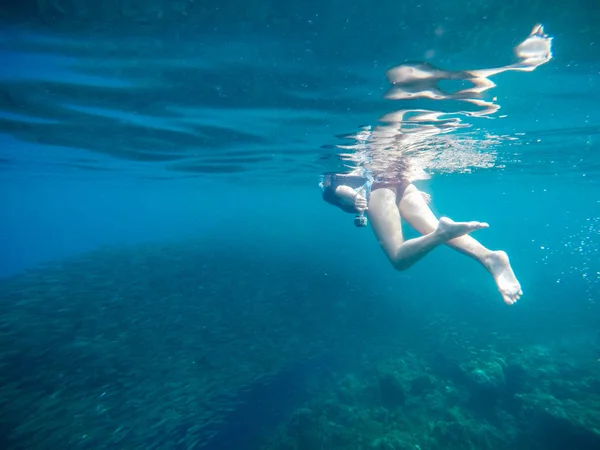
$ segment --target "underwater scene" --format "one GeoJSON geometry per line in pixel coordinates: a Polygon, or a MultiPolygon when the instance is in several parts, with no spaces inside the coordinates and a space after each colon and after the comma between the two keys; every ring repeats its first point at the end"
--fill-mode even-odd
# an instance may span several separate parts
{"type": "Polygon", "coordinates": [[[596,1],[424,1],[310,0],[289,3],[270,0],[21,0],[0,7],[0,449],[419,450],[600,450],[600,26],[600,4],[596,1]]]}

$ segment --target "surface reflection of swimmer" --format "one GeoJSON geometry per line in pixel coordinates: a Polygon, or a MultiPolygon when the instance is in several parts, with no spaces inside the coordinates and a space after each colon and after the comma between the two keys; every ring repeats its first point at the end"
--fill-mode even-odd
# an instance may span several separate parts
{"type": "Polygon", "coordinates": [[[323,199],[349,213],[359,214],[355,222],[359,227],[367,224],[359,218],[366,213],[380,246],[395,269],[406,270],[440,244],[445,244],[480,262],[493,277],[504,301],[508,304],[514,304],[522,294],[520,285],[511,267],[507,254],[503,251],[495,251],[489,250],[468,234],[474,231],[488,227],[488,224],[476,221],[468,222],[457,222],[445,217],[437,219],[428,205],[431,199],[429,195],[419,190],[399,172],[393,177],[376,177],[370,180],[358,174],[325,174],[322,181],[323,199]],[[423,236],[407,240],[403,238],[402,219],[423,236]]]}
{"type": "Polygon", "coordinates": [[[492,101],[482,99],[481,95],[497,85],[488,78],[505,72],[514,71],[530,72],[551,60],[552,56],[552,38],[546,35],[541,24],[536,24],[528,37],[513,49],[518,61],[512,64],[495,68],[470,70],[450,71],[439,69],[428,63],[406,63],[388,70],[386,75],[392,87],[385,95],[386,99],[397,100],[414,100],[418,99],[441,100],[454,100],[467,102],[481,108],[479,111],[459,111],[463,114],[475,116],[487,116],[497,111],[500,107],[492,101]],[[454,80],[472,85],[453,92],[449,92],[441,88],[440,82],[454,80]]]}

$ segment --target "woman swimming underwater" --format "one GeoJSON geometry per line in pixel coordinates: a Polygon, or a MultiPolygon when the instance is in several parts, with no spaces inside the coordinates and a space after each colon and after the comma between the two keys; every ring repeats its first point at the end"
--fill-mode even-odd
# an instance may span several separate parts
{"type": "MultiPolygon", "coordinates": [[[[427,63],[406,63],[388,70],[387,77],[392,86],[384,98],[392,100],[448,100],[470,106],[464,110],[441,111],[404,109],[384,116],[379,121],[388,124],[356,135],[357,145],[339,148],[351,149],[352,153],[344,155],[353,162],[354,171],[349,174],[325,174],[321,184],[324,200],[350,213],[366,214],[379,244],[395,269],[406,270],[440,244],[445,244],[478,261],[492,276],[505,303],[514,304],[522,295],[521,286],[514,273],[506,253],[500,250],[491,251],[469,235],[473,231],[489,227],[486,222],[456,222],[446,217],[437,219],[429,207],[431,196],[417,189],[411,182],[416,179],[413,168],[424,167],[418,160],[425,161],[428,149],[438,136],[465,126],[456,116],[490,116],[499,109],[495,99],[486,99],[482,94],[497,85],[488,78],[506,71],[530,72],[552,59],[552,38],[546,35],[541,24],[536,24],[527,38],[513,49],[518,62],[496,68],[454,71],[441,70],[427,63]],[[401,221],[405,221],[423,236],[405,241],[401,221]],[[448,92],[442,88],[441,81],[461,81],[461,88],[455,92],[448,92]],[[371,175],[365,178],[365,168],[371,175]],[[473,111],[473,105],[480,110],[473,111]]],[[[445,148],[428,161],[439,160],[438,156],[448,154],[452,170],[461,163],[462,158],[452,159],[452,149],[445,148]]],[[[357,216],[356,222],[358,226],[366,224],[366,217],[357,216]]]]}
{"type": "Polygon", "coordinates": [[[522,295],[521,287],[511,267],[507,254],[503,251],[495,251],[489,250],[468,234],[474,231],[488,227],[487,223],[474,221],[470,222],[455,222],[443,216],[438,220],[428,206],[431,199],[429,195],[419,190],[409,181],[401,176],[390,178],[373,180],[372,184],[359,175],[325,174],[321,186],[323,190],[323,199],[348,213],[361,214],[366,213],[379,244],[395,269],[406,270],[440,244],[445,244],[473,258],[483,265],[493,277],[505,303],[514,304],[522,295]],[[403,219],[423,236],[405,241],[402,231],[403,219]]]}

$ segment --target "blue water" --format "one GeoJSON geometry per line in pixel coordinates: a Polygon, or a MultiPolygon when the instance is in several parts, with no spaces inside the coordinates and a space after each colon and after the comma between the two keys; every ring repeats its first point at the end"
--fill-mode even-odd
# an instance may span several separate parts
{"type": "MultiPolygon", "coordinates": [[[[492,348],[508,360],[519,345],[525,354],[538,345],[569,356],[574,380],[588,380],[572,392],[551,394],[564,403],[600,394],[592,379],[600,352],[600,93],[600,7],[594,2],[366,2],[201,2],[178,0],[142,2],[13,2],[0,12],[0,268],[2,304],[0,363],[4,388],[0,443],[7,448],[45,448],[49,445],[76,448],[313,448],[308,443],[264,444],[277,430],[290,438],[298,412],[339,389],[339,379],[406,352],[439,362],[452,328],[474,354],[492,348]],[[350,216],[323,202],[318,184],[322,172],[347,170],[349,137],[365,127],[380,127],[382,116],[403,109],[444,111],[469,126],[417,142],[415,156],[431,149],[438,158],[425,169],[430,176],[414,183],[432,196],[432,212],[459,220],[483,220],[491,226],[473,235],[488,247],[507,251],[524,292],[515,306],[504,306],[491,277],[472,260],[440,246],[408,271],[394,272],[369,229],[356,229],[350,216]],[[506,71],[490,77],[495,85],[480,96],[501,108],[482,117],[460,113],[479,109],[463,99],[390,100],[386,70],[401,65],[426,63],[448,72],[504,67],[515,62],[514,49],[538,22],[552,39],[552,58],[531,71],[506,71]],[[73,407],[43,403],[64,390],[73,407]],[[193,388],[207,372],[214,386],[205,393],[193,388]],[[112,404],[104,415],[103,389],[112,404]],[[203,362],[207,367],[196,372],[187,365],[203,362]],[[110,440],[128,428],[122,441],[110,440]]],[[[524,448],[554,448],[533,431],[512,441],[524,448]]],[[[588,424],[600,424],[600,409],[581,402],[588,424]]],[[[459,384],[449,365],[431,363],[432,371],[459,384]]],[[[442,81],[443,90],[465,89],[465,75],[442,81]]],[[[579,448],[593,448],[599,440],[584,433],[579,448]]],[[[473,448],[448,440],[445,448],[473,448]]],[[[369,404],[369,398],[352,403],[354,409],[369,404]]],[[[333,448],[349,448],[347,444],[324,441],[333,448]]],[[[555,443],[573,435],[558,432],[555,443]]]]}

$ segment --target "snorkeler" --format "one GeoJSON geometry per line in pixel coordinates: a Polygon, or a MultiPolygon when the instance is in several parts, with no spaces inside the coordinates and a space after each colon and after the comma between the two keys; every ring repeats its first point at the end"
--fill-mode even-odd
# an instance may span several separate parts
{"type": "Polygon", "coordinates": [[[401,176],[389,179],[381,179],[370,182],[360,175],[344,174],[325,174],[321,183],[324,200],[349,213],[359,214],[354,222],[358,226],[365,226],[367,222],[360,219],[363,214],[367,214],[372,228],[381,247],[395,269],[406,270],[440,244],[445,244],[478,261],[493,277],[505,303],[510,305],[515,303],[522,295],[521,287],[511,267],[507,254],[503,251],[495,251],[489,250],[468,234],[474,231],[489,227],[487,223],[474,221],[468,222],[456,222],[446,217],[442,217],[438,220],[428,206],[431,200],[430,195],[419,190],[409,181],[401,176]],[[421,234],[421,237],[405,240],[402,231],[402,219],[421,234]]]}
{"type": "MultiPolygon", "coordinates": [[[[494,100],[484,99],[483,94],[496,85],[488,77],[509,71],[531,72],[552,59],[552,38],[545,34],[542,24],[536,24],[526,39],[514,48],[517,63],[490,69],[453,71],[441,70],[429,64],[403,64],[387,71],[387,77],[392,87],[384,97],[391,100],[413,100],[417,99],[461,101],[479,107],[479,111],[467,110],[454,112],[454,119],[446,112],[422,109],[409,110],[405,109],[386,115],[379,120],[387,125],[378,126],[374,131],[366,128],[355,137],[357,144],[337,147],[352,151],[339,157],[353,162],[354,171],[348,174],[325,174],[321,183],[324,200],[349,213],[359,214],[355,219],[356,226],[366,226],[368,217],[378,242],[395,269],[406,270],[440,244],[445,244],[476,260],[492,275],[505,304],[514,304],[523,294],[506,252],[489,250],[468,234],[490,226],[482,222],[456,222],[446,217],[437,219],[429,207],[431,197],[414,186],[411,182],[423,178],[414,171],[427,166],[428,147],[436,137],[463,126],[455,115],[476,116],[488,116],[500,109],[494,100]],[[445,92],[438,84],[445,80],[460,80],[471,85],[452,93],[445,92]],[[403,220],[420,233],[421,237],[405,240],[402,231],[403,220]],[[365,177],[363,169],[369,169],[371,176],[365,177]]],[[[429,159],[436,161],[438,154],[429,159]]]]}

